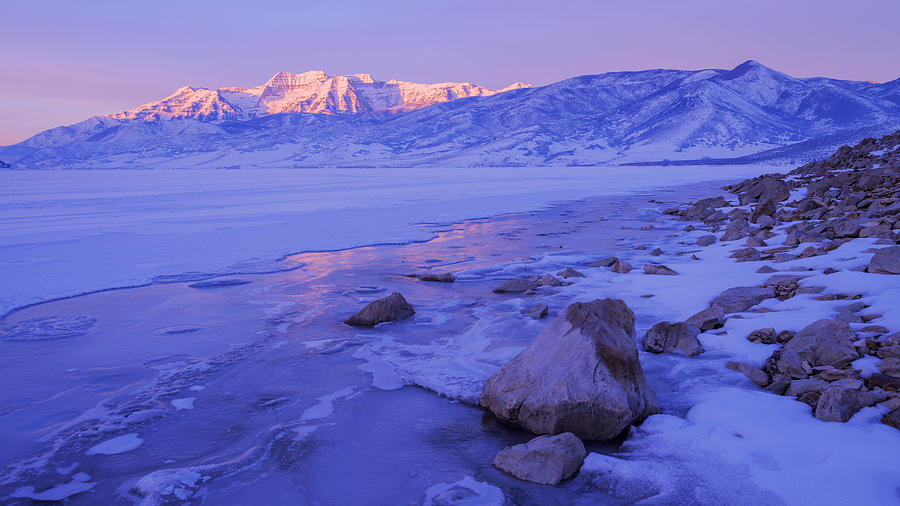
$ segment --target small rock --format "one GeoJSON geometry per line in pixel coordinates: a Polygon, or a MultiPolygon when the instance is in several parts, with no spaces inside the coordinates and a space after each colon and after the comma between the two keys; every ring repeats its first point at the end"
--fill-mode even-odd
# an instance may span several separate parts
{"type": "Polygon", "coordinates": [[[769,377],[764,371],[745,363],[730,361],[726,363],[726,367],[732,370],[742,373],[759,386],[762,387],[769,385],[769,377]]]}
{"type": "Polygon", "coordinates": [[[704,351],[697,337],[700,332],[699,327],[683,322],[672,324],[668,322],[658,322],[643,337],[641,342],[644,350],[653,353],[669,353],[677,351],[683,353],[687,356],[695,356],[700,354],[704,351]]]}
{"type": "Polygon", "coordinates": [[[698,238],[696,242],[697,246],[704,246],[702,247],[708,246],[716,242],[716,236],[711,234],[705,235],[698,238]]]}
{"type": "Polygon", "coordinates": [[[577,473],[583,463],[586,453],[585,447],[579,438],[570,432],[566,432],[555,436],[539,436],[526,443],[506,448],[496,455],[492,463],[495,467],[512,475],[522,480],[543,484],[555,485],[577,473]]]}
{"type": "Polygon", "coordinates": [[[548,308],[547,304],[539,303],[530,308],[525,315],[535,319],[539,319],[545,317],[548,313],[549,308],[548,308]]]}
{"type": "Polygon", "coordinates": [[[400,293],[394,292],[390,296],[374,301],[366,306],[356,314],[345,321],[347,325],[362,327],[372,327],[379,323],[402,320],[411,317],[415,312],[413,308],[400,293]]]}
{"type": "Polygon", "coordinates": [[[640,228],[642,231],[649,231],[653,229],[654,228],[653,225],[649,224],[645,225],[640,228]]]}
{"type": "Polygon", "coordinates": [[[871,260],[866,270],[870,273],[891,274],[900,274],[900,246],[887,247],[876,251],[871,260]]]}
{"type": "Polygon", "coordinates": [[[686,320],[687,323],[698,328],[703,332],[723,327],[725,320],[725,312],[721,307],[713,306],[697,313],[686,320]]]}
{"type": "Polygon", "coordinates": [[[764,344],[774,344],[777,342],[775,328],[763,328],[752,331],[747,337],[747,340],[751,342],[758,342],[764,344]]]}
{"type": "Polygon", "coordinates": [[[539,278],[535,283],[539,286],[550,286],[552,287],[559,286],[562,284],[560,280],[548,273],[543,276],[539,278]]]}
{"type": "Polygon", "coordinates": [[[617,261],[613,266],[611,270],[616,273],[626,273],[630,272],[633,268],[631,264],[627,262],[623,261],[617,261]]]}
{"type": "Polygon", "coordinates": [[[645,274],[654,275],[677,275],[678,273],[672,269],[664,265],[658,264],[644,264],[643,270],[645,274]]]}
{"type": "Polygon", "coordinates": [[[664,252],[660,248],[656,248],[649,253],[652,256],[659,256],[663,254],[664,252]]]}
{"type": "Polygon", "coordinates": [[[886,394],[882,391],[863,392],[851,386],[845,386],[836,381],[823,390],[816,406],[815,413],[816,418],[825,421],[847,422],[857,412],[864,407],[871,406],[886,399],[886,394]]]}
{"type": "Polygon", "coordinates": [[[803,394],[812,391],[821,391],[830,384],[828,382],[817,378],[813,378],[811,379],[798,379],[792,380],[784,395],[798,397],[803,394]]]}
{"type": "Polygon", "coordinates": [[[775,297],[774,289],[765,287],[735,287],[724,291],[713,301],[712,305],[722,308],[725,313],[735,313],[744,311],[761,302],[766,299],[775,297]]]}
{"type": "Polygon", "coordinates": [[[567,279],[573,277],[585,277],[584,274],[569,267],[562,271],[557,272],[557,275],[567,279]]]}
{"type": "Polygon", "coordinates": [[[795,333],[792,331],[786,330],[782,330],[776,337],[776,341],[782,344],[787,342],[794,337],[795,333]]]}
{"type": "Polygon", "coordinates": [[[900,378],[900,358],[892,357],[891,358],[883,359],[877,365],[879,370],[885,375],[900,378]]]}
{"type": "Polygon", "coordinates": [[[860,375],[860,371],[855,369],[839,369],[832,366],[818,366],[812,368],[812,374],[819,379],[830,382],[844,380],[846,379],[855,380],[859,379],[860,375]]]}
{"type": "Polygon", "coordinates": [[[443,273],[441,274],[427,273],[420,276],[419,277],[420,280],[428,282],[436,282],[451,283],[455,281],[455,276],[451,273],[443,273]]]}
{"type": "Polygon", "coordinates": [[[769,273],[778,272],[777,270],[767,265],[765,265],[761,267],[755,272],[760,273],[769,273]]]}
{"type": "Polygon", "coordinates": [[[900,430],[900,408],[897,408],[882,417],[881,422],[894,428],[900,430]]]}
{"type": "Polygon", "coordinates": [[[608,257],[603,259],[592,262],[587,265],[589,267],[610,267],[614,265],[614,264],[618,262],[618,258],[614,256],[608,257]]]}
{"type": "Polygon", "coordinates": [[[729,257],[734,258],[739,262],[752,261],[759,261],[761,258],[761,253],[754,248],[750,247],[751,248],[745,248],[739,249],[733,252],[729,257]]]}
{"type": "Polygon", "coordinates": [[[520,293],[534,288],[534,283],[528,279],[520,278],[515,278],[506,281],[492,291],[496,293],[520,293]]]}

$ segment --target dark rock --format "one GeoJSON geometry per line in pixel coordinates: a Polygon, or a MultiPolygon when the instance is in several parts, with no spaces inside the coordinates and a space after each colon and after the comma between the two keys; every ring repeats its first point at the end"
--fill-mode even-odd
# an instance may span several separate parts
{"type": "Polygon", "coordinates": [[[644,350],[653,353],[663,353],[680,352],[688,356],[695,356],[700,354],[704,351],[697,337],[700,332],[699,327],[683,322],[672,324],[668,322],[658,322],[643,337],[641,342],[644,350]]]}
{"type": "Polygon", "coordinates": [[[656,248],[649,253],[652,256],[659,256],[663,254],[664,252],[660,248],[656,248]]]}
{"type": "Polygon", "coordinates": [[[677,275],[678,273],[672,269],[664,265],[658,264],[644,264],[643,270],[645,274],[654,275],[677,275]]]}
{"type": "Polygon", "coordinates": [[[608,257],[603,259],[592,262],[587,265],[589,267],[610,267],[614,265],[614,264],[618,262],[618,258],[614,256],[608,257]]]}
{"type": "Polygon", "coordinates": [[[733,313],[745,311],[755,305],[769,298],[774,298],[775,294],[774,289],[765,287],[735,287],[724,291],[713,301],[712,305],[720,307],[726,313],[733,313]]]}
{"type": "Polygon", "coordinates": [[[777,209],[774,201],[770,198],[761,203],[755,207],[751,215],[750,220],[753,223],[757,223],[760,217],[765,216],[772,218],[775,214],[777,209]]]}
{"type": "Polygon", "coordinates": [[[379,323],[403,320],[412,316],[415,312],[413,308],[400,293],[395,292],[388,296],[377,300],[369,304],[356,314],[343,322],[348,325],[362,327],[372,327],[379,323]]]}
{"type": "Polygon", "coordinates": [[[543,276],[537,279],[535,283],[539,286],[549,286],[553,287],[562,285],[562,282],[551,274],[548,273],[543,276]]]}
{"type": "Polygon", "coordinates": [[[623,261],[617,261],[613,266],[611,270],[616,273],[626,273],[630,272],[633,268],[631,264],[627,262],[623,261]]]}
{"type": "Polygon", "coordinates": [[[515,278],[506,281],[492,291],[496,293],[519,293],[534,289],[535,285],[531,280],[521,278],[515,278]]]}
{"type": "Polygon", "coordinates": [[[900,430],[900,408],[897,408],[882,417],[881,422],[894,428],[900,430]]]}
{"type": "Polygon", "coordinates": [[[750,247],[752,248],[745,248],[739,249],[733,252],[730,256],[732,258],[736,258],[738,262],[751,261],[757,261],[761,259],[761,254],[757,249],[750,247]]]}
{"type": "Polygon", "coordinates": [[[707,234],[709,235],[704,235],[699,237],[696,242],[697,246],[702,246],[704,247],[712,244],[716,242],[716,236],[712,234],[707,234]]]}
{"type": "Polygon", "coordinates": [[[798,397],[810,391],[820,391],[827,387],[829,383],[821,379],[815,378],[803,379],[792,380],[784,395],[798,397]]]}
{"type": "Polygon", "coordinates": [[[870,273],[891,274],[900,274],[900,246],[894,246],[892,247],[884,248],[876,251],[871,260],[866,270],[870,273]]]}
{"type": "Polygon", "coordinates": [[[535,319],[539,319],[545,317],[548,313],[549,308],[548,308],[547,304],[539,303],[530,308],[525,315],[535,319]]]}
{"type": "Polygon", "coordinates": [[[480,403],[499,418],[539,434],[554,434],[570,432],[585,440],[608,440],[659,410],[655,394],[645,380],[634,341],[634,314],[622,300],[599,299],[589,303],[574,303],[521,353],[505,364],[485,382],[480,403]]]}
{"type": "Polygon", "coordinates": [[[753,342],[758,342],[764,344],[774,344],[777,342],[775,328],[763,328],[752,331],[747,337],[747,340],[753,342]]]}
{"type": "Polygon", "coordinates": [[[823,390],[816,406],[815,413],[816,418],[826,421],[846,422],[857,412],[864,407],[871,406],[886,399],[886,394],[882,391],[876,391],[864,392],[852,386],[845,386],[842,381],[851,382],[855,380],[841,380],[830,385],[823,390]]]}
{"type": "Polygon", "coordinates": [[[687,323],[696,327],[702,332],[722,327],[725,322],[725,312],[721,307],[715,306],[714,305],[697,313],[686,320],[687,323]]]}
{"type": "Polygon", "coordinates": [[[426,273],[419,276],[420,280],[428,282],[436,282],[451,283],[455,281],[455,276],[451,273],[443,273],[439,274],[431,273],[426,273]]]}
{"type": "Polygon", "coordinates": [[[557,275],[567,279],[573,277],[585,277],[584,274],[569,267],[562,271],[557,272],[557,275]]]}
{"type": "Polygon", "coordinates": [[[493,460],[493,466],[514,476],[519,479],[542,484],[555,485],[577,473],[583,463],[586,454],[586,450],[580,439],[572,433],[567,432],[553,436],[539,436],[526,443],[506,448],[497,454],[493,460]]]}
{"type": "Polygon", "coordinates": [[[740,194],[738,198],[741,205],[745,205],[756,202],[764,202],[771,199],[773,202],[781,202],[787,200],[790,195],[790,189],[784,181],[773,176],[766,175],[758,178],[757,182],[746,191],[740,194]]]}

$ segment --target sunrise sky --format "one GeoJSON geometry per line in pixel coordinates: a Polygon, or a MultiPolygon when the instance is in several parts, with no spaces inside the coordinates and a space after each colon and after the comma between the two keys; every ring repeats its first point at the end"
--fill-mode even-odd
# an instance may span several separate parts
{"type": "Polygon", "coordinates": [[[730,68],[750,58],[797,77],[822,76],[858,80],[888,81],[900,77],[900,29],[900,3],[896,0],[864,0],[851,3],[836,0],[666,1],[603,2],[599,1],[550,2],[546,1],[489,2],[355,1],[303,2],[278,0],[257,4],[224,1],[92,2],[5,0],[2,8],[3,28],[0,32],[0,146],[18,142],[43,129],[76,122],[93,115],[111,113],[164,97],[180,86],[253,86],[263,83],[275,72],[320,69],[330,73],[369,73],[381,81],[393,78],[419,82],[468,81],[497,89],[517,80],[540,85],[583,74],[654,68],[730,68]]]}

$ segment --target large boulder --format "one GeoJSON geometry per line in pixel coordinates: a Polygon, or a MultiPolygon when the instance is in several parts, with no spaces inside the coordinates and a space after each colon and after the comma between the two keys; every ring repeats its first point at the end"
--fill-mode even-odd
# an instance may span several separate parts
{"type": "Polygon", "coordinates": [[[688,356],[700,355],[704,351],[697,337],[700,332],[699,327],[683,322],[672,324],[668,322],[658,322],[643,337],[641,343],[644,350],[654,353],[663,353],[680,352],[688,356]]]}
{"type": "Polygon", "coordinates": [[[555,434],[570,432],[585,440],[607,440],[613,438],[633,424],[639,423],[659,409],[655,394],[646,381],[639,361],[635,341],[634,314],[622,300],[600,299],[587,303],[574,303],[523,351],[504,365],[485,382],[480,403],[500,418],[538,434],[555,434]]]}
{"type": "Polygon", "coordinates": [[[871,260],[867,268],[868,273],[895,274],[900,274],[900,246],[894,246],[892,247],[884,248],[876,251],[871,260]]]}
{"type": "Polygon", "coordinates": [[[741,205],[745,205],[756,202],[764,202],[771,199],[774,202],[781,202],[787,200],[790,195],[790,187],[782,180],[772,176],[761,176],[754,185],[738,196],[741,205]]]}
{"type": "Polygon", "coordinates": [[[400,293],[394,292],[390,296],[379,299],[369,304],[356,314],[343,322],[348,325],[362,327],[372,327],[378,323],[402,320],[411,317],[415,312],[413,308],[400,293]]]}
{"type": "Polygon", "coordinates": [[[539,436],[526,443],[506,448],[496,455],[492,463],[495,467],[520,479],[536,483],[554,485],[574,475],[582,466],[586,453],[585,447],[579,438],[573,434],[568,432],[553,436],[539,436]]]}
{"type": "Polygon", "coordinates": [[[775,292],[773,288],[769,287],[734,287],[724,291],[713,301],[712,306],[716,306],[722,309],[726,313],[733,313],[742,312],[767,299],[775,297],[775,292]]]}
{"type": "Polygon", "coordinates": [[[846,322],[836,319],[822,319],[809,325],[797,333],[767,360],[766,370],[770,375],[798,379],[803,379],[809,376],[813,366],[828,366],[841,369],[860,357],[853,344],[856,339],[855,334],[846,322]]]}

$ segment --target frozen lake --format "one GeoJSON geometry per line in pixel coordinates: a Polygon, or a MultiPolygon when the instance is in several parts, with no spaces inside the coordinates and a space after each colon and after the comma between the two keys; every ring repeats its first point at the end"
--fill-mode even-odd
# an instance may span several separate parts
{"type": "Polygon", "coordinates": [[[433,228],[424,225],[543,208],[551,203],[604,195],[621,195],[653,188],[707,180],[734,179],[759,173],[760,167],[717,167],[635,168],[346,169],[57,171],[0,171],[0,287],[0,315],[22,305],[108,288],[140,285],[187,273],[194,277],[231,272],[260,272],[291,267],[275,261],[295,252],[343,249],[361,245],[405,242],[433,237],[433,228]]]}

